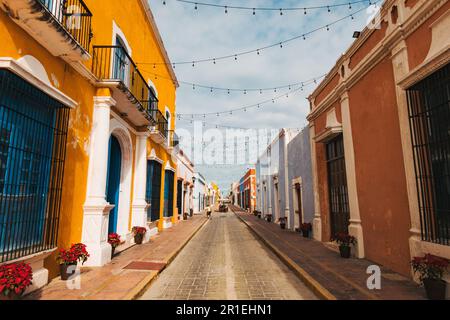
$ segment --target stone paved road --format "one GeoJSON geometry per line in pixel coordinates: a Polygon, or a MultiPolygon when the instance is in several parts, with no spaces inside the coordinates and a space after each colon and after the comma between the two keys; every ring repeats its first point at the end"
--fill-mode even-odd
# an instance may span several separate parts
{"type": "Polygon", "coordinates": [[[171,300],[261,300],[265,299],[282,300],[287,300],[317,299],[314,295],[274,254],[264,247],[238,218],[232,213],[214,213],[212,218],[188,244],[172,263],[161,273],[141,299],[148,300],[162,299],[171,300]]]}

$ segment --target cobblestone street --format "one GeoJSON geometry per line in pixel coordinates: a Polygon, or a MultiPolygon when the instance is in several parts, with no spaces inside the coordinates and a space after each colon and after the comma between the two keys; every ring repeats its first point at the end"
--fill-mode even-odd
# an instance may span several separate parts
{"type": "Polygon", "coordinates": [[[162,299],[191,300],[220,300],[263,299],[286,300],[317,299],[311,291],[273,254],[265,248],[233,213],[214,213],[212,218],[189,243],[166,270],[161,273],[141,299],[145,300],[162,299]]]}

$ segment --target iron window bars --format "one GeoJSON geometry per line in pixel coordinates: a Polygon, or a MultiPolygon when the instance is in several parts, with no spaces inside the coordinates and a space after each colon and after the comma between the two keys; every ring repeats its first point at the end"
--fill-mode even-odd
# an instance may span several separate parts
{"type": "Polygon", "coordinates": [[[328,182],[330,210],[331,230],[333,236],[337,233],[348,233],[348,230],[350,215],[346,174],[344,150],[343,136],[341,135],[326,144],[327,167],[328,171],[328,182]]]}
{"type": "Polygon", "coordinates": [[[86,52],[89,52],[91,39],[92,39],[92,14],[86,5],[83,0],[36,0],[36,4],[43,7],[72,37],[86,52]]]}
{"type": "Polygon", "coordinates": [[[15,260],[36,253],[55,248],[57,244],[63,178],[68,124],[70,110],[66,107],[16,75],[6,70],[0,70],[0,226],[0,262],[15,260]]]}
{"type": "Polygon", "coordinates": [[[450,245],[450,65],[447,65],[411,88],[407,90],[411,135],[414,156],[414,160],[420,216],[422,240],[443,245],[450,245]]]}

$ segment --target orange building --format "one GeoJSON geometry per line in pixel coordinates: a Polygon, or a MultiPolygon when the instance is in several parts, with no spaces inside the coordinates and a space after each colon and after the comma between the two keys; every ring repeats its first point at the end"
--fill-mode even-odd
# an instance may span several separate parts
{"type": "Polygon", "coordinates": [[[311,106],[309,117],[312,151],[315,202],[314,237],[326,243],[335,232],[348,232],[357,238],[356,257],[366,258],[405,275],[410,275],[410,261],[412,257],[428,253],[450,258],[450,149],[449,142],[450,116],[448,106],[450,98],[450,3],[446,0],[385,0],[382,6],[379,18],[379,28],[366,28],[345,54],[341,56],[329,74],[309,98],[311,106]]]}
{"type": "Polygon", "coordinates": [[[240,179],[239,183],[239,187],[238,202],[241,207],[252,212],[256,209],[256,173],[255,169],[249,169],[244,176],[240,179]]]}

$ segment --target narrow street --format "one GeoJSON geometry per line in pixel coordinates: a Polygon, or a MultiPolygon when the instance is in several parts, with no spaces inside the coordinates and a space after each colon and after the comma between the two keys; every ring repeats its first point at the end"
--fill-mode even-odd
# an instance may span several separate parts
{"type": "Polygon", "coordinates": [[[241,221],[232,212],[226,213],[214,213],[212,218],[187,245],[169,266],[152,284],[148,291],[143,294],[141,299],[146,300],[162,299],[189,300],[230,300],[255,299],[292,300],[317,299],[314,295],[276,256],[261,244],[241,221]]]}

